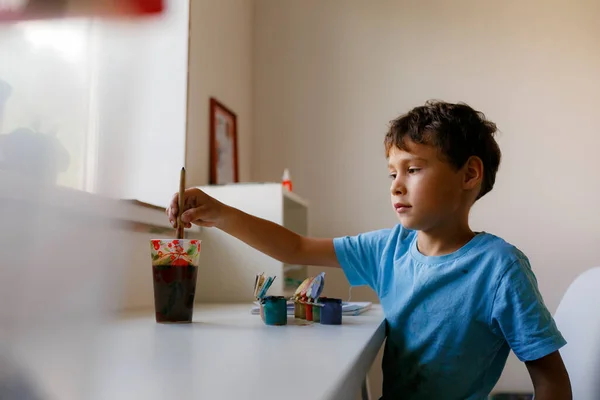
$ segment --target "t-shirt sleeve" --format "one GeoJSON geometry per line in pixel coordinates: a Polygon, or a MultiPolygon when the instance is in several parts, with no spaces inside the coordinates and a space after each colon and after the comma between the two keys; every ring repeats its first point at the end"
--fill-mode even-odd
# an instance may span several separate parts
{"type": "Polygon", "coordinates": [[[536,360],[557,351],[567,343],[559,331],[551,314],[545,305],[537,284],[535,276],[527,259],[521,258],[510,266],[501,278],[496,291],[492,306],[491,320],[492,328],[498,334],[504,337],[515,354],[522,362],[536,360]]]}
{"type": "Polygon", "coordinates": [[[382,256],[383,249],[388,239],[390,230],[380,230],[360,234],[355,236],[338,237],[334,239],[334,246],[337,258],[351,286],[360,286],[367,285],[375,289],[378,280],[380,263],[382,256]]]}

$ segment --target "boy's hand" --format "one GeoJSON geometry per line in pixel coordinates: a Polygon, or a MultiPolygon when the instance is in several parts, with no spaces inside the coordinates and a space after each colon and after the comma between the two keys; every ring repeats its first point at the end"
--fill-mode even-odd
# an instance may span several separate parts
{"type": "MultiPolygon", "coordinates": [[[[206,227],[212,227],[217,226],[222,222],[223,218],[224,210],[226,206],[197,188],[191,188],[184,191],[184,205],[181,218],[183,223],[186,228],[190,228],[193,224],[206,227]]],[[[166,210],[170,223],[174,228],[177,224],[177,218],[179,214],[178,203],[180,194],[176,193],[173,197],[170,205],[166,210]]]]}

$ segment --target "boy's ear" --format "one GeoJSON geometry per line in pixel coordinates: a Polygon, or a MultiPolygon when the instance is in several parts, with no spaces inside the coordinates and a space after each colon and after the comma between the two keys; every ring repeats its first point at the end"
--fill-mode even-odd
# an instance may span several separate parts
{"type": "Polygon", "coordinates": [[[482,161],[479,157],[475,156],[471,156],[465,164],[464,168],[464,180],[463,185],[464,189],[469,190],[475,189],[479,186],[483,179],[484,166],[482,161]]]}

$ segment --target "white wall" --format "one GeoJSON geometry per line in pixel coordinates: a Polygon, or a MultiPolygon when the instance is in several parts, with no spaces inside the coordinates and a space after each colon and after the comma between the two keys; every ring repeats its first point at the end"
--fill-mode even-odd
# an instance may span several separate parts
{"type": "Polygon", "coordinates": [[[253,111],[252,106],[252,94],[253,20],[253,1],[245,0],[191,0],[191,28],[189,89],[190,93],[188,112],[188,128],[186,152],[186,162],[188,185],[192,186],[206,185],[209,180],[209,99],[212,95],[237,114],[238,132],[239,175],[241,181],[248,181],[250,176],[250,167],[253,111]]]}
{"type": "MultiPolygon", "coordinates": [[[[295,191],[311,201],[310,224],[313,235],[336,236],[392,226],[396,221],[388,201],[388,181],[382,143],[388,121],[430,98],[467,102],[486,113],[502,130],[499,141],[504,157],[494,190],[473,209],[473,228],[482,229],[503,236],[529,254],[549,309],[554,311],[568,284],[582,271],[600,263],[600,213],[595,209],[600,192],[599,129],[595,117],[600,106],[600,48],[597,41],[600,36],[600,3],[591,0],[478,2],[474,0],[452,1],[415,1],[309,0],[301,1],[257,0],[255,27],[255,117],[253,149],[253,180],[278,180],[284,167],[292,169],[295,191]]],[[[526,389],[531,387],[526,370],[512,357],[498,387],[505,389],[526,389]]],[[[328,271],[328,292],[347,297],[347,285],[340,271],[328,271]]],[[[353,298],[374,298],[368,290],[354,290],[353,298]]],[[[373,387],[381,382],[375,373],[373,387]]]]}
{"type": "Polygon", "coordinates": [[[172,193],[178,190],[179,172],[185,161],[189,16],[189,4],[187,0],[169,0],[166,14],[155,18],[136,20],[95,22],[92,32],[95,65],[93,86],[99,100],[92,105],[97,112],[97,125],[99,149],[98,158],[96,192],[122,198],[136,199],[161,206],[167,206],[172,193]]]}

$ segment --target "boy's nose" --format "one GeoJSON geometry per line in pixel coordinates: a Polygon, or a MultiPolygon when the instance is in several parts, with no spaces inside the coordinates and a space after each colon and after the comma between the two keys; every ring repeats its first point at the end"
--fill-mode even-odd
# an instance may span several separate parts
{"type": "Polygon", "coordinates": [[[391,194],[394,195],[398,195],[405,194],[406,190],[403,184],[397,179],[396,179],[392,182],[391,189],[391,194]]]}

